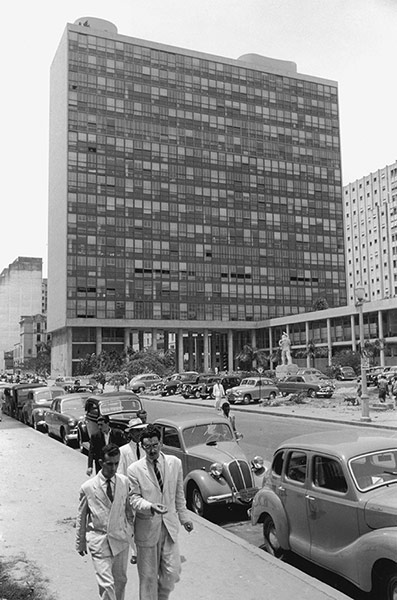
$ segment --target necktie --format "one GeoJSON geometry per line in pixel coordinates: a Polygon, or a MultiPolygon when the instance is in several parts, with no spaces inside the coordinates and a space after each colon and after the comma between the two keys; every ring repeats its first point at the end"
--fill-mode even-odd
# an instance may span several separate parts
{"type": "Polygon", "coordinates": [[[106,493],[110,501],[113,502],[113,495],[111,483],[110,479],[107,479],[107,484],[106,493]]]}
{"type": "Polygon", "coordinates": [[[159,484],[159,486],[161,490],[162,493],[163,491],[163,482],[162,477],[158,466],[158,462],[159,461],[155,460],[153,462],[154,471],[159,484]]]}
{"type": "Polygon", "coordinates": [[[138,461],[140,458],[140,452],[139,445],[137,442],[136,447],[136,454],[138,461]]]}

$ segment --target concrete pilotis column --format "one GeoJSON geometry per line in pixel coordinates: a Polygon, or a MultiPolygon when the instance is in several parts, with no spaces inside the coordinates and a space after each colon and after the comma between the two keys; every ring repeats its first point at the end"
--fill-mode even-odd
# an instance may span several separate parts
{"type": "Polygon", "coordinates": [[[197,338],[198,337],[194,338],[191,332],[189,332],[188,335],[188,367],[190,371],[195,370],[197,361],[197,338]]]}
{"type": "MultiPolygon", "coordinates": [[[[272,357],[273,352],[273,332],[271,326],[269,329],[269,353],[271,357],[272,357]]],[[[273,370],[274,363],[272,358],[271,358],[270,357],[270,361],[269,365],[271,370],[273,370]]]]}
{"type": "Polygon", "coordinates": [[[234,357],[233,338],[233,332],[232,330],[228,330],[228,371],[232,372],[234,369],[234,357]]]}
{"type": "Polygon", "coordinates": [[[102,349],[102,328],[100,327],[96,327],[96,354],[97,356],[101,353],[102,349]]]}
{"type": "Polygon", "coordinates": [[[157,351],[157,329],[152,329],[151,338],[151,345],[153,350],[156,351],[157,351]]]}
{"type": "MultiPolygon", "coordinates": [[[[310,331],[309,328],[309,323],[307,320],[305,323],[305,339],[306,347],[308,346],[309,340],[310,331]]],[[[308,368],[310,368],[310,355],[308,354],[306,358],[307,369],[308,368]]]]}
{"type": "Polygon", "coordinates": [[[204,330],[203,341],[203,369],[206,374],[209,370],[209,362],[210,364],[209,357],[209,334],[207,329],[204,330]]]}
{"type": "Polygon", "coordinates": [[[326,321],[327,325],[327,336],[328,356],[328,366],[332,366],[332,347],[331,328],[331,321],[329,317],[326,321]]]}
{"type": "Polygon", "coordinates": [[[138,339],[139,351],[142,351],[144,348],[144,333],[143,331],[139,331],[138,334],[138,339]]]}
{"type": "Polygon", "coordinates": [[[124,350],[128,350],[126,349],[131,346],[130,336],[131,330],[131,328],[125,328],[124,331],[124,350]]]}
{"type": "Polygon", "coordinates": [[[178,372],[183,372],[184,370],[184,358],[183,337],[183,332],[182,330],[178,330],[177,335],[177,362],[178,372]]]}
{"type": "Polygon", "coordinates": [[[385,365],[385,350],[383,340],[384,335],[383,331],[383,327],[382,312],[380,309],[378,312],[378,335],[380,341],[381,339],[380,358],[380,364],[383,368],[385,365]]]}

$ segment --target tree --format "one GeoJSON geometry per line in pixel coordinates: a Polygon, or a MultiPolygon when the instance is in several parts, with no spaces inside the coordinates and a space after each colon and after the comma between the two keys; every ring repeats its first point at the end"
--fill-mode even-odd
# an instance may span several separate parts
{"type": "Polygon", "coordinates": [[[329,305],[325,297],[319,297],[313,302],[312,307],[312,311],[318,311],[325,310],[329,308],[329,305]]]}
{"type": "Polygon", "coordinates": [[[350,350],[342,350],[334,354],[332,358],[332,366],[331,368],[335,374],[339,367],[348,366],[352,367],[356,373],[359,373],[361,364],[361,356],[360,352],[354,352],[350,350]]]}
{"type": "Polygon", "coordinates": [[[250,371],[255,368],[260,367],[264,368],[268,366],[269,361],[265,350],[261,349],[256,349],[246,343],[242,349],[235,357],[238,367],[242,370],[250,371]]]}

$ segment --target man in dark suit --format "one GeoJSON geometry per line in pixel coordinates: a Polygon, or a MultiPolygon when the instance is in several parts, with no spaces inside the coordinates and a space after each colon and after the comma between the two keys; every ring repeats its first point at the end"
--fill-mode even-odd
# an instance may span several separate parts
{"type": "Polygon", "coordinates": [[[111,443],[115,444],[120,447],[122,445],[126,442],[125,438],[120,430],[111,428],[109,422],[109,418],[107,415],[103,416],[102,415],[97,418],[98,431],[91,436],[88,457],[88,467],[86,472],[88,476],[91,476],[93,469],[93,463],[95,463],[96,474],[100,471],[101,467],[100,462],[103,447],[111,443]]]}

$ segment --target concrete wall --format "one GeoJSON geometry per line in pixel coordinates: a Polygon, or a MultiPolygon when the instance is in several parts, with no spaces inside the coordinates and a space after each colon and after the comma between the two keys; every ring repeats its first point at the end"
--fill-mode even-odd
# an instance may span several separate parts
{"type": "Polygon", "coordinates": [[[47,327],[49,331],[65,326],[67,294],[66,290],[67,276],[67,138],[68,82],[67,51],[67,37],[66,32],[61,41],[51,67],[50,101],[49,186],[48,246],[48,292],[47,327]]]}

